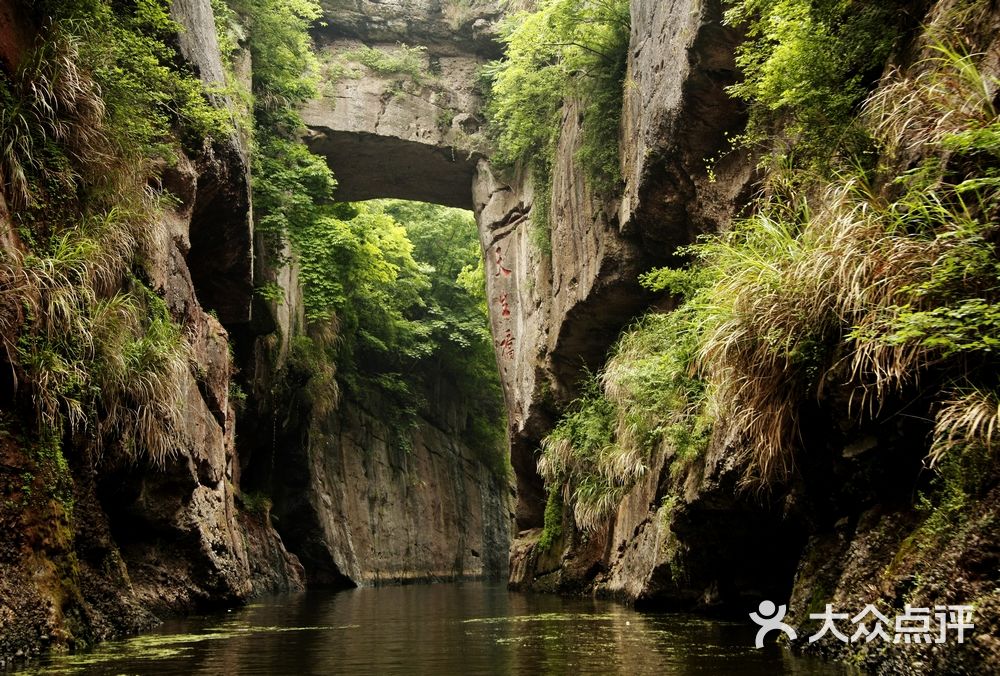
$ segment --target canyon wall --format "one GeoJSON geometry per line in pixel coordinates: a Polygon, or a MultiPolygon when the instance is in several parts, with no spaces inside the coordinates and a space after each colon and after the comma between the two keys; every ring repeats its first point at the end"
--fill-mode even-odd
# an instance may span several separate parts
{"type": "Polygon", "coordinates": [[[308,584],[335,587],[392,583],[506,577],[510,541],[511,491],[506,473],[490,464],[461,436],[466,414],[454,399],[445,397],[419,420],[400,436],[379,403],[363,405],[344,396],[333,409],[320,412],[316,405],[298,397],[277,406],[268,421],[269,429],[258,429],[271,443],[253,449],[245,477],[264,475],[274,504],[272,513],[282,538],[304,563],[308,584]]]}
{"type": "MultiPolygon", "coordinates": [[[[235,434],[236,413],[229,397],[233,370],[224,321],[237,324],[250,318],[250,252],[249,171],[246,147],[235,137],[191,157],[182,156],[162,174],[163,184],[178,200],[160,214],[146,264],[152,290],[164,300],[189,349],[189,362],[180,384],[184,414],[171,442],[174,452],[161,467],[147,460],[123,462],[110,459],[87,434],[67,435],[54,452],[42,446],[13,401],[14,390],[5,391],[2,478],[4,499],[0,511],[5,534],[0,576],[0,659],[33,654],[44,648],[83,647],[102,639],[150,627],[162,614],[239,603],[259,592],[301,588],[301,569],[270,526],[238,513],[235,434]],[[217,285],[202,286],[207,266],[222,265],[217,285]],[[65,455],[68,475],[58,474],[53,453],[65,455]],[[212,253],[223,241],[235,245],[222,259],[212,253]],[[202,298],[216,309],[209,314],[202,298]]],[[[20,247],[12,212],[0,211],[5,247],[20,247]]],[[[29,23],[16,27],[21,37],[33,34],[29,23]]],[[[180,13],[177,20],[184,26],[192,16],[180,13]]],[[[5,13],[19,11],[5,2],[5,13]]],[[[8,346],[18,337],[6,335],[8,346]]]]}
{"type": "MultiPolygon", "coordinates": [[[[509,542],[510,480],[458,435],[465,411],[444,392],[400,446],[380,412],[346,400],[331,407],[300,406],[303,392],[294,386],[270,397],[296,336],[306,333],[295,262],[277,263],[254,231],[247,131],[239,130],[228,137],[179,156],[159,171],[160,186],[175,198],[160,213],[147,253],[148,285],[181,328],[188,361],[178,384],[184,394],[182,422],[169,443],[175,449],[161,465],[146,459],[121,462],[102,452],[87,434],[67,435],[55,453],[33,440],[30,411],[22,411],[16,381],[3,379],[3,431],[0,435],[0,521],[6,534],[0,541],[0,666],[51,649],[80,648],[98,641],[148,628],[167,615],[241,604],[258,594],[303,589],[307,583],[338,586],[505,575],[509,542]],[[253,288],[269,282],[282,288],[282,302],[265,302],[253,288]],[[239,382],[251,395],[246,410],[239,382]],[[266,484],[274,489],[269,497],[258,490],[266,484]]],[[[188,66],[216,91],[226,77],[209,0],[175,0],[171,16],[183,28],[177,43],[188,66]]],[[[32,43],[36,31],[17,2],[0,2],[0,57],[8,74],[32,43]]],[[[0,199],[0,241],[7,253],[22,247],[16,216],[0,199]]],[[[440,191],[412,196],[467,204],[472,170],[465,168],[464,198],[450,198],[440,191]]],[[[214,93],[215,104],[240,116],[239,102],[214,93]]],[[[17,343],[16,327],[4,326],[8,359],[17,343]]],[[[454,129],[475,132],[467,117],[455,122],[454,129]]]]}
{"type": "MultiPolygon", "coordinates": [[[[252,414],[242,457],[244,480],[272,494],[277,528],[291,550],[301,558],[310,584],[334,586],[506,576],[510,534],[511,489],[504,469],[492,466],[484,450],[462,437],[469,412],[443,381],[422,396],[427,401],[411,430],[392,422],[392,403],[375,399],[361,404],[319,374],[297,374],[292,346],[297,336],[311,336],[318,345],[337,338],[306,329],[294,264],[278,268],[264,251],[257,263],[257,280],[282,286],[286,297],[277,302],[259,302],[256,335],[236,342],[239,354],[245,349],[252,414]],[[324,390],[316,397],[304,393],[311,388],[324,390]]],[[[386,3],[382,2],[323,2],[325,24],[313,30],[322,71],[319,95],[301,110],[309,149],[326,158],[338,181],[336,196],[342,201],[392,197],[470,208],[472,175],[484,149],[480,131],[481,100],[474,84],[477,68],[497,49],[493,37],[499,12],[495,3],[433,2],[386,3]]]]}
{"type": "MultiPolygon", "coordinates": [[[[579,103],[565,104],[552,179],[548,218],[537,219],[534,186],[526,172],[501,173],[490,166],[475,73],[500,52],[496,32],[501,12],[497,2],[327,0],[324,25],[314,28],[324,79],[319,98],[305,107],[306,141],[338,174],[342,199],[400,197],[474,208],[485,262],[491,327],[507,407],[515,500],[507,477],[460,435],[467,412],[443,382],[426,394],[427,404],[403,435],[389,421],[391,404],[341,395],[333,372],[297,367],[296,339],[336,340],[307,330],[294,257],[287,249],[277,257],[254,235],[247,144],[240,134],[181,157],[163,172],[163,185],[179,200],[165,211],[150,263],[150,284],[182,329],[192,357],[182,382],[186,415],[167,465],[105,463],[86,438],[67,439],[71,497],[47,489],[52,457],[29,437],[24,417],[7,418],[0,439],[1,523],[7,536],[0,544],[0,656],[88,643],[148,626],[165,613],[237,603],[264,591],[503,575],[517,588],[604,595],[651,606],[745,613],[761,598],[790,599],[791,618],[802,621],[822,600],[848,606],[874,594],[891,608],[913,598],[918,576],[955,601],[973,601],[983,610],[981,632],[959,655],[915,647],[921,659],[943,670],[969,669],[998,653],[995,584],[999,549],[990,534],[999,502],[995,488],[966,509],[971,523],[929,569],[910,537],[923,518],[912,506],[928,432],[924,425],[843,431],[844,407],[803,411],[805,455],[795,480],[768,494],[741,489],[740,430],[718,430],[704,454],[677,472],[669,450],[654,452],[648,470],[602,527],[584,532],[564,512],[560,536],[544,551],[538,544],[545,518],[546,491],[536,469],[541,441],[576,395],[584,372],[600,370],[618,334],[643,312],[672,306],[639,287],[638,274],[683,259],[675,252],[704,233],[724,231],[749,203],[757,177],[754,159],[726,142],[745,127],[745,110],[724,91],[739,79],[733,56],[744,35],[722,22],[722,2],[631,0],[631,38],[619,142],[623,185],[613,196],[593,189],[575,157],[583,138],[579,103]],[[280,300],[253,294],[252,286],[280,287],[280,300]],[[245,411],[233,399],[235,381],[249,394],[245,411]],[[549,222],[546,247],[533,228],[549,222]]],[[[186,61],[211,85],[225,77],[208,0],[174,0],[174,17],[186,29],[178,41],[186,61]]],[[[0,0],[0,59],[12,70],[34,27],[21,25],[17,3],[0,0]]],[[[998,75],[995,11],[972,31],[990,74],[998,75]]],[[[907,670],[907,653],[892,649],[855,658],[873,668],[907,670]]],[[[0,243],[9,251],[21,246],[9,207],[0,201],[0,243]]],[[[843,659],[858,651],[821,642],[810,649],[843,659]]],[[[17,384],[4,375],[0,392],[6,409],[15,400],[17,384]]],[[[953,2],[941,0],[925,16],[929,23],[953,2]]]]}
{"type": "Polygon", "coordinates": [[[486,259],[491,318],[511,424],[512,462],[518,479],[518,525],[523,531],[541,527],[545,498],[535,467],[541,439],[553,425],[557,410],[571,401],[584,368],[598,370],[620,331],[650,306],[654,299],[638,284],[638,274],[671,261],[675,248],[692,242],[698,234],[724,229],[749,190],[752,165],[743,153],[733,153],[709,176],[703,160],[726,146],[725,134],[741,130],[744,115],[723,90],[738,79],[732,57],[741,34],[722,25],[720,3],[651,3],[632,4],[632,31],[625,100],[620,141],[625,185],[622,195],[595,194],[575,156],[581,142],[580,115],[572,103],[565,108],[552,185],[549,253],[532,243],[533,190],[529,177],[498,178],[485,160],[480,163],[473,194],[486,259]]]}
{"type": "MultiPolygon", "coordinates": [[[[531,233],[535,195],[527,175],[499,175],[484,159],[478,166],[474,197],[486,262],[492,326],[510,418],[511,449],[518,490],[516,538],[511,553],[510,583],[513,588],[610,596],[647,607],[689,609],[746,616],[761,599],[788,600],[792,625],[813,628],[809,615],[831,602],[835,608],[862,608],[869,602],[901,612],[905,602],[975,604],[978,638],[964,645],[874,648],[823,640],[802,649],[855,662],[880,673],[919,673],[930,664],[939,673],[968,673],[997,660],[996,539],[990,534],[997,507],[995,487],[967,504],[954,538],[937,550],[916,544],[928,514],[915,505],[914,494],[928,480],[925,457],[930,427],[917,419],[856,430],[844,422],[853,416],[846,401],[802,406],[802,447],[794,479],[776,488],[753,492],[740,484],[744,473],[741,432],[718,425],[705,453],[678,469],[671,450],[654,450],[646,472],[603,525],[590,531],[576,527],[570,510],[563,508],[561,533],[546,547],[541,546],[547,494],[536,469],[543,439],[576,396],[583,374],[600,370],[620,330],[648,309],[670,310],[671,301],[651,298],[637,285],[636,274],[664,264],[685,262],[674,252],[703,233],[725,231],[749,204],[758,176],[754,157],[729,147],[727,138],[743,130],[746,111],[724,89],[739,80],[733,54],[744,37],[739,29],[723,25],[721,3],[631,1],[632,25],[620,142],[623,189],[616,195],[594,194],[574,156],[582,133],[576,103],[565,105],[551,196],[551,253],[531,233]]],[[[936,27],[957,5],[947,1],[911,8],[909,42],[902,41],[892,65],[912,68],[936,27]]],[[[996,11],[986,8],[962,26],[971,52],[985,56],[979,66],[996,77],[996,11]]]]}

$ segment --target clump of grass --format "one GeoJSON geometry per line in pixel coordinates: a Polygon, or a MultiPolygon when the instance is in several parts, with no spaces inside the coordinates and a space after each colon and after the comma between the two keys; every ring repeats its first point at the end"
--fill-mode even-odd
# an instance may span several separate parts
{"type": "MultiPolygon", "coordinates": [[[[29,259],[25,264],[27,284],[7,289],[37,308],[29,313],[14,352],[30,390],[40,430],[61,429],[64,421],[72,432],[89,431],[99,452],[109,443],[132,460],[143,457],[162,465],[183,441],[181,419],[184,397],[181,387],[188,369],[189,347],[161,300],[134,281],[132,289],[102,298],[86,280],[74,275],[69,278],[82,281],[74,287],[58,275],[64,271],[54,266],[54,278],[37,274],[51,264],[51,259],[29,259]]],[[[7,278],[11,270],[5,266],[3,272],[7,278]]]]}
{"type": "Polygon", "coordinates": [[[1000,201],[995,163],[996,115],[969,58],[941,49],[915,79],[889,85],[869,101],[864,116],[884,148],[917,150],[927,158],[913,170],[892,175],[892,164],[882,168],[889,181],[860,172],[802,184],[785,193],[773,193],[759,204],[759,212],[726,234],[699,246],[699,259],[716,280],[706,297],[706,331],[698,359],[712,386],[713,405],[728,424],[745,432],[747,481],[758,485],[785,479],[794,469],[794,449],[799,446],[799,408],[804,400],[822,398],[828,388],[847,389],[858,412],[875,417],[888,394],[913,385],[932,368],[951,368],[965,378],[969,359],[992,359],[998,345],[997,280],[1000,270],[995,243],[995,218],[1000,201]],[[951,116],[943,113],[961,102],[951,116]]]}
{"type": "Polygon", "coordinates": [[[90,77],[78,67],[78,39],[49,25],[50,39],[31,52],[13,75],[0,90],[0,182],[5,188],[5,195],[14,208],[24,208],[32,199],[29,175],[36,172],[51,176],[43,160],[45,143],[57,143],[71,149],[72,159],[78,162],[91,162],[107,157],[107,144],[103,132],[104,105],[98,88],[90,77]]]}
{"type": "Polygon", "coordinates": [[[1000,422],[1000,398],[995,392],[974,386],[967,390],[955,392],[943,405],[936,416],[932,447],[928,459],[932,466],[951,453],[972,447],[979,447],[988,453],[992,453],[994,441],[1000,422]]]}
{"type": "Polygon", "coordinates": [[[651,451],[659,448],[674,455],[675,471],[704,451],[712,424],[711,417],[706,407],[706,386],[694,366],[698,334],[697,302],[690,301],[672,312],[648,314],[622,336],[602,374],[605,393],[616,409],[615,434],[618,445],[627,451],[620,454],[609,466],[610,470],[633,481],[645,474],[651,451]]]}
{"type": "Polygon", "coordinates": [[[944,150],[988,152],[996,155],[1000,154],[1000,130],[992,95],[998,84],[996,79],[984,74],[975,64],[982,55],[963,53],[945,45],[935,44],[931,48],[934,55],[919,63],[906,75],[895,69],[886,76],[887,84],[876,91],[867,101],[865,115],[876,136],[882,141],[883,151],[890,154],[907,153],[911,157],[944,150]]]}
{"type": "Polygon", "coordinates": [[[239,499],[245,511],[261,520],[268,520],[273,506],[273,502],[271,498],[262,492],[240,492],[239,499]]]}
{"type": "Polygon", "coordinates": [[[428,77],[428,69],[426,65],[426,47],[409,47],[404,44],[399,44],[396,49],[389,50],[366,46],[342,53],[340,57],[343,61],[352,62],[357,62],[375,73],[384,76],[398,75],[407,77],[416,84],[420,84],[428,77]]]}
{"type": "Polygon", "coordinates": [[[591,373],[583,386],[584,393],[572,404],[572,410],[564,416],[554,430],[544,439],[537,469],[552,491],[563,487],[565,503],[573,507],[576,524],[586,530],[596,528],[624,496],[626,485],[624,480],[607,472],[609,459],[615,455],[613,432],[614,410],[601,391],[599,380],[591,373]]]}
{"type": "Polygon", "coordinates": [[[562,486],[566,503],[572,506],[576,525],[586,530],[596,529],[608,519],[635,484],[647,474],[654,453],[659,450],[671,456],[675,472],[705,451],[713,421],[706,407],[705,384],[694,368],[698,335],[696,291],[703,282],[681,272],[671,276],[662,272],[645,278],[648,284],[657,288],[671,287],[692,297],[675,312],[649,314],[621,335],[603,372],[586,380],[582,394],[543,443],[543,453],[537,468],[552,490],[562,486]]]}
{"type": "Polygon", "coordinates": [[[329,415],[339,406],[341,391],[337,378],[336,362],[331,353],[339,328],[334,317],[327,322],[313,325],[310,335],[292,338],[291,348],[282,378],[294,389],[300,388],[307,402],[311,406],[312,416],[317,419],[321,419],[329,415]]]}

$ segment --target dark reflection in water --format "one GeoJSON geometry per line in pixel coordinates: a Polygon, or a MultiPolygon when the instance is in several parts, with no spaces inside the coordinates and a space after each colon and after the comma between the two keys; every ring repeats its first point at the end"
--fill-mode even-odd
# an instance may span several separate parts
{"type": "Polygon", "coordinates": [[[840,667],[794,657],[773,645],[761,651],[752,648],[756,628],[749,623],[722,623],[684,615],[639,613],[615,603],[508,592],[502,585],[468,583],[363,589],[334,593],[315,592],[270,598],[226,614],[170,621],[151,633],[130,640],[104,644],[93,652],[52,658],[34,673],[143,674],[558,674],[656,674],[839,675],[849,673],[840,667]]]}

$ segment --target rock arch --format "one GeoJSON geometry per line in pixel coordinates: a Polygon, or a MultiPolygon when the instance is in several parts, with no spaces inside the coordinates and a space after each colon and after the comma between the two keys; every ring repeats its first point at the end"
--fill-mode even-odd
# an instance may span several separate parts
{"type": "Polygon", "coordinates": [[[319,97],[303,108],[302,115],[307,128],[306,140],[312,150],[326,158],[338,179],[338,200],[355,201],[386,197],[423,201],[468,209],[473,209],[472,189],[477,163],[486,153],[479,114],[482,102],[475,85],[479,68],[499,51],[492,30],[499,15],[495,3],[415,0],[393,3],[341,0],[324,3],[329,27],[315,33],[321,64],[319,97]]]}

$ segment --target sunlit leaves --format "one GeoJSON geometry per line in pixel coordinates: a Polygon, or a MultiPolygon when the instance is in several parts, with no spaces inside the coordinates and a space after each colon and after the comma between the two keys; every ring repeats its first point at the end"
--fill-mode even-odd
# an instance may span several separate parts
{"type": "Polygon", "coordinates": [[[731,93],[751,103],[751,118],[745,139],[752,143],[780,142],[795,145],[795,154],[807,162],[824,162],[838,149],[867,90],[879,73],[899,31],[897,9],[893,4],[865,3],[854,0],[741,0],[733,3],[726,13],[727,24],[747,26],[748,39],[738,48],[736,61],[745,79],[730,88],[731,93]]]}
{"type": "Polygon", "coordinates": [[[266,116],[273,121],[289,115],[288,108],[301,104],[316,94],[315,74],[318,66],[308,29],[322,14],[320,3],[315,0],[231,0],[230,4],[246,23],[250,38],[247,43],[252,59],[252,87],[255,103],[255,112],[258,117],[266,116]]]}
{"type": "Polygon", "coordinates": [[[492,81],[488,112],[496,148],[493,159],[499,165],[511,165],[520,160],[551,161],[559,133],[563,103],[572,98],[581,99],[585,112],[585,141],[580,157],[596,179],[614,182],[618,177],[617,145],[626,55],[630,29],[629,6],[624,0],[542,0],[536,11],[517,13],[508,18],[504,26],[505,58],[490,65],[486,72],[492,81]]]}

